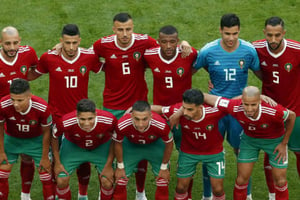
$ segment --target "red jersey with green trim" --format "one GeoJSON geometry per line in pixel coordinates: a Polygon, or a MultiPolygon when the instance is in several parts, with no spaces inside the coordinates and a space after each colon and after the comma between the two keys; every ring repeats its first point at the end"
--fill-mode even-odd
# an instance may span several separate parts
{"type": "MultiPolygon", "coordinates": [[[[199,155],[210,155],[219,153],[223,151],[223,141],[224,139],[222,135],[219,131],[219,120],[227,114],[222,112],[217,108],[212,107],[207,105],[203,105],[203,109],[202,110],[203,114],[200,120],[188,120],[183,115],[180,119],[181,131],[182,135],[182,139],[180,147],[180,150],[185,153],[199,155]]],[[[182,103],[180,103],[167,107],[163,107],[162,111],[164,116],[168,118],[174,113],[181,107],[182,103]]]]}
{"type": "Polygon", "coordinates": [[[285,132],[284,127],[284,123],[287,118],[289,114],[288,110],[280,105],[279,104],[275,107],[273,107],[263,101],[261,103],[259,106],[258,115],[256,119],[246,116],[244,108],[242,104],[242,99],[235,99],[235,100],[223,98],[219,98],[216,104],[219,109],[227,112],[237,119],[240,124],[243,128],[245,134],[251,137],[256,138],[270,139],[277,138],[281,137],[285,132]]]}
{"type": "Polygon", "coordinates": [[[14,79],[18,78],[27,79],[27,74],[30,67],[35,66],[37,65],[38,61],[38,59],[35,51],[32,47],[28,46],[20,46],[15,58],[12,62],[10,62],[6,61],[0,53],[0,99],[5,96],[9,94],[9,89],[10,85],[14,79]]]}
{"type": "Polygon", "coordinates": [[[139,132],[135,127],[132,120],[131,115],[132,114],[126,114],[118,120],[118,124],[113,135],[113,140],[117,141],[118,142],[122,142],[124,138],[124,136],[126,136],[130,142],[137,144],[148,144],[153,142],[160,138],[166,143],[173,142],[173,137],[170,131],[170,129],[166,122],[166,120],[156,113],[152,112],[152,118],[150,121],[148,128],[143,132],[139,132]]]}
{"type": "Polygon", "coordinates": [[[145,51],[144,57],[147,63],[152,70],[153,78],[153,104],[157,105],[161,105],[165,106],[174,104],[182,101],[182,95],[186,90],[191,88],[192,82],[192,68],[193,63],[197,56],[197,51],[192,47],[192,52],[188,57],[184,58],[181,57],[181,51],[178,46],[176,50],[176,55],[170,60],[165,60],[162,56],[160,47],[149,49],[145,51]]]}
{"type": "Polygon", "coordinates": [[[297,116],[300,116],[300,97],[299,93],[300,89],[300,43],[296,41],[285,39],[282,41],[284,45],[284,49],[278,54],[274,54],[269,50],[268,45],[266,39],[260,40],[253,43],[257,51],[259,58],[260,62],[260,66],[263,73],[262,88],[262,93],[270,97],[285,107],[295,112],[297,116]]]}
{"type": "Polygon", "coordinates": [[[95,124],[93,128],[88,132],[82,129],[81,129],[77,116],[77,112],[76,110],[63,116],[57,125],[57,130],[53,134],[55,138],[63,134],[66,139],[82,148],[92,150],[90,149],[94,149],[110,140],[114,129],[117,123],[117,119],[110,113],[106,111],[96,109],[96,115],[95,124]]]}
{"type": "Polygon", "coordinates": [[[105,64],[104,68],[105,74],[105,86],[103,94],[103,107],[116,110],[125,110],[132,106],[137,100],[147,100],[147,95],[148,91],[145,79],[145,62],[143,55],[146,49],[157,46],[156,40],[155,40],[147,35],[133,34],[132,35],[132,43],[126,48],[121,48],[117,43],[116,35],[112,35],[107,37],[102,38],[95,42],[93,46],[96,54],[100,57],[105,58],[105,64]]]}
{"type": "Polygon", "coordinates": [[[29,107],[26,112],[22,113],[17,112],[14,107],[9,94],[1,99],[0,106],[0,122],[5,122],[5,131],[8,135],[19,138],[31,138],[39,136],[43,134],[42,127],[49,126],[52,124],[52,118],[46,101],[39,97],[32,95],[30,102],[29,107]]]}
{"type": "Polygon", "coordinates": [[[42,74],[49,73],[49,89],[48,102],[52,112],[57,115],[61,116],[70,112],[76,109],[77,104],[81,99],[88,98],[88,90],[89,72],[92,71],[98,73],[101,69],[102,63],[100,63],[98,58],[92,49],[85,49],[79,48],[78,55],[71,61],[58,54],[56,50],[47,52],[42,55],[36,70],[36,72],[42,74]]]}

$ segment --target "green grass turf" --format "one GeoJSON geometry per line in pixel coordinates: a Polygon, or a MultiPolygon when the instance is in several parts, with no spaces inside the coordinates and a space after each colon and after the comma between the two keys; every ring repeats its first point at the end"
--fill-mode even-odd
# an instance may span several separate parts
{"type": "MultiPolygon", "coordinates": [[[[285,20],[287,32],[286,37],[299,41],[300,23],[298,16],[299,0],[263,0],[259,1],[251,0],[204,0],[200,1],[190,0],[181,1],[177,0],[154,0],[150,1],[144,0],[125,0],[121,1],[115,0],[85,0],[75,0],[71,1],[63,0],[54,0],[50,1],[42,0],[1,0],[0,28],[10,25],[17,27],[22,38],[22,44],[26,44],[35,48],[39,57],[59,41],[61,30],[64,24],[75,23],[79,25],[82,39],[81,46],[88,47],[99,38],[106,35],[112,34],[112,17],[119,12],[128,12],[133,16],[136,33],[147,33],[153,37],[157,38],[159,28],[170,23],[178,28],[180,38],[189,41],[191,45],[198,49],[208,42],[220,36],[218,29],[220,16],[226,13],[233,12],[239,16],[241,21],[241,30],[240,37],[249,41],[253,41],[263,38],[262,32],[265,19],[274,15],[279,15],[285,20]]],[[[226,151],[226,174],[224,185],[227,199],[232,199],[232,193],[236,171],[235,157],[227,143],[224,143],[226,151]]],[[[258,200],[267,199],[267,190],[263,174],[262,155],[253,172],[253,199],[258,200]]],[[[104,86],[104,74],[91,74],[89,97],[94,100],[100,109],[102,105],[102,94],[104,86]]],[[[296,170],[294,154],[290,153],[290,162],[288,172],[290,199],[295,200],[300,199],[296,192],[300,185],[296,170]]],[[[19,199],[20,190],[19,162],[15,167],[10,177],[10,194],[9,199],[14,200],[19,199]]],[[[44,75],[31,83],[34,94],[47,99],[48,91],[48,75],[44,75]]],[[[193,76],[193,86],[207,92],[207,73],[201,70],[193,76]]],[[[93,171],[89,189],[89,196],[91,200],[96,199],[98,194],[98,181],[95,171],[93,171]]],[[[201,169],[195,177],[193,194],[195,199],[200,199],[202,192],[201,169]]],[[[177,153],[174,149],[172,160],[172,178],[170,186],[170,199],[173,198],[176,181],[175,172],[177,153]]],[[[155,183],[152,173],[148,173],[146,188],[148,199],[154,199],[155,183]]],[[[36,176],[31,195],[33,200],[42,199],[41,185],[36,176]]],[[[146,75],[149,86],[149,100],[152,101],[152,81],[151,72],[147,71],[146,75]]],[[[77,182],[74,175],[71,180],[71,187],[74,200],[77,195],[77,182]]],[[[132,178],[128,187],[129,195],[128,199],[134,199],[134,178],[132,178]]],[[[260,87],[261,83],[250,72],[249,83],[260,87]]]]}

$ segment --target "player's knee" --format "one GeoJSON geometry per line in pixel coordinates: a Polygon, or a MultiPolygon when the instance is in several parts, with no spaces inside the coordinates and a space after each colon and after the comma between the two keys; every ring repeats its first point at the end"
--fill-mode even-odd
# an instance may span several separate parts
{"type": "Polygon", "coordinates": [[[242,185],[248,183],[249,179],[250,178],[242,175],[238,175],[236,179],[236,182],[240,185],[242,185]]]}
{"type": "Polygon", "coordinates": [[[176,192],[181,194],[186,193],[188,189],[188,185],[180,182],[177,182],[176,191],[176,192]]]}
{"type": "Polygon", "coordinates": [[[60,188],[66,188],[69,184],[69,177],[58,177],[56,181],[57,183],[57,187],[60,188]]]}
{"type": "Polygon", "coordinates": [[[224,193],[223,184],[221,183],[217,183],[219,184],[212,185],[212,189],[213,193],[215,196],[219,196],[223,194],[224,193]]]}
{"type": "Polygon", "coordinates": [[[274,179],[275,185],[281,187],[285,185],[287,181],[286,177],[285,176],[281,176],[279,177],[274,179]]]}

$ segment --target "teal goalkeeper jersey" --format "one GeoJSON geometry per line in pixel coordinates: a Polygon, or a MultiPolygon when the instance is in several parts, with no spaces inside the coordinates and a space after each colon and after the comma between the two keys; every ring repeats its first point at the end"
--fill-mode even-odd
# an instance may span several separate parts
{"type": "Polygon", "coordinates": [[[236,50],[232,52],[228,52],[224,50],[221,46],[221,39],[218,39],[207,44],[199,51],[197,59],[194,65],[194,69],[199,69],[203,67],[208,71],[211,81],[215,87],[211,90],[211,94],[222,96],[227,98],[231,98],[242,94],[242,90],[246,87],[247,83],[248,75],[248,69],[251,69],[252,71],[256,71],[260,70],[259,61],[258,56],[254,47],[250,43],[243,40],[239,38],[239,46],[236,50]]]}

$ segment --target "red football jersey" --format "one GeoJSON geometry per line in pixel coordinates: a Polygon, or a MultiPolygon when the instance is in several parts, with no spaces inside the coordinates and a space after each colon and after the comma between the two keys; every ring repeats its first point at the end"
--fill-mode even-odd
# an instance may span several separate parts
{"type": "Polygon", "coordinates": [[[111,136],[115,127],[117,123],[117,119],[110,113],[106,111],[96,109],[97,114],[94,127],[91,131],[88,132],[81,129],[77,116],[77,112],[76,110],[65,115],[62,118],[57,125],[57,132],[53,133],[55,138],[63,134],[66,139],[82,148],[87,149],[94,149],[111,139],[111,136]]]}
{"type": "Polygon", "coordinates": [[[32,95],[29,107],[27,111],[23,113],[16,112],[9,94],[1,99],[0,108],[0,122],[5,122],[5,130],[6,134],[19,138],[31,138],[39,136],[43,134],[42,129],[43,126],[50,126],[52,123],[52,118],[47,103],[42,98],[32,95]]]}
{"type": "Polygon", "coordinates": [[[64,58],[63,55],[58,55],[56,51],[49,51],[43,54],[40,59],[39,63],[37,67],[36,72],[42,74],[49,73],[49,89],[48,102],[52,112],[56,115],[61,116],[70,112],[76,109],[77,104],[81,99],[88,98],[88,90],[89,72],[92,71],[98,73],[101,69],[102,65],[92,49],[85,49],[79,48],[79,52],[76,58],[71,61],[64,58]]]}
{"type": "Polygon", "coordinates": [[[260,62],[260,66],[263,73],[263,78],[262,93],[272,98],[276,101],[289,109],[294,111],[298,117],[300,114],[300,97],[299,93],[300,89],[300,43],[296,41],[284,39],[283,41],[284,45],[284,49],[278,54],[274,54],[269,50],[268,45],[266,40],[257,41],[253,43],[257,51],[259,58],[260,62]]]}
{"type": "MultiPolygon", "coordinates": [[[[226,113],[222,112],[217,108],[212,107],[207,105],[203,105],[203,110],[202,108],[203,116],[198,121],[186,119],[183,115],[180,119],[182,138],[180,149],[184,153],[200,155],[208,155],[215,154],[219,153],[223,151],[223,142],[224,138],[219,131],[219,127],[218,123],[220,119],[226,115],[226,113]]],[[[167,107],[163,107],[162,111],[164,115],[168,118],[174,113],[181,107],[182,103],[180,103],[167,107]]]]}
{"type": "Polygon", "coordinates": [[[284,127],[284,122],[287,118],[289,113],[287,109],[278,104],[276,107],[273,107],[263,101],[261,103],[259,107],[259,113],[256,119],[247,117],[245,114],[245,111],[241,99],[237,99],[233,100],[223,98],[219,98],[216,104],[219,109],[227,112],[237,119],[243,128],[245,134],[251,137],[258,138],[270,139],[277,138],[281,137],[285,132],[284,127]]]}
{"type": "Polygon", "coordinates": [[[27,79],[27,74],[30,67],[35,66],[37,65],[38,61],[38,59],[35,51],[32,47],[26,46],[20,46],[15,58],[13,62],[8,62],[3,58],[1,54],[0,55],[0,99],[5,96],[9,94],[9,88],[12,81],[13,80],[17,78],[27,79]]]}
{"type": "Polygon", "coordinates": [[[151,68],[153,76],[153,104],[166,106],[174,104],[182,101],[182,95],[186,90],[191,88],[192,84],[192,65],[197,56],[197,51],[192,47],[192,52],[188,57],[184,58],[181,57],[181,50],[177,47],[176,54],[173,59],[169,60],[165,60],[162,56],[160,47],[150,49],[146,50],[144,57],[149,67],[151,68]]]}
{"type": "Polygon", "coordinates": [[[156,113],[152,112],[152,118],[150,122],[149,127],[143,132],[142,133],[135,129],[133,122],[131,118],[131,114],[126,114],[118,120],[118,124],[113,135],[113,139],[118,142],[122,142],[124,138],[124,136],[126,136],[130,142],[138,144],[148,144],[153,142],[160,138],[166,143],[173,142],[173,137],[171,133],[170,134],[170,129],[166,122],[166,120],[156,113]]]}
{"type": "Polygon", "coordinates": [[[96,54],[101,57],[105,58],[105,64],[104,68],[105,74],[105,86],[103,94],[103,107],[116,110],[125,110],[132,106],[136,100],[147,100],[147,95],[148,91],[145,79],[145,62],[143,55],[146,49],[157,46],[156,40],[155,40],[147,35],[133,34],[131,44],[126,48],[121,48],[117,43],[115,34],[107,37],[102,38],[95,42],[93,46],[96,54]]]}

